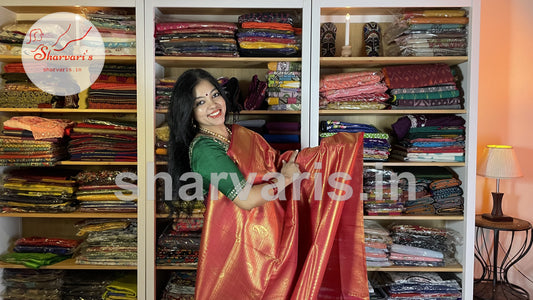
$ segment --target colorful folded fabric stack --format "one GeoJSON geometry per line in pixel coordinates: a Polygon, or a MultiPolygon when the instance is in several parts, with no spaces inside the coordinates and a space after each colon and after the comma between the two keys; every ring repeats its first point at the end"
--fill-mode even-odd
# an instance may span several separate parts
{"type": "Polygon", "coordinates": [[[136,55],[136,26],[135,11],[132,9],[127,9],[108,10],[101,10],[89,11],[85,13],[85,17],[97,28],[103,40],[105,48],[105,54],[109,56],[114,55],[122,56],[125,55],[136,55]]]}
{"type": "Polygon", "coordinates": [[[389,136],[387,133],[383,132],[372,125],[329,120],[320,122],[320,131],[321,129],[320,137],[330,136],[339,132],[364,132],[363,143],[364,141],[363,150],[363,160],[368,161],[385,161],[389,158],[391,147],[389,140],[389,136]]]}
{"type": "Polygon", "coordinates": [[[392,126],[397,139],[397,143],[393,145],[391,157],[397,159],[404,161],[447,162],[460,162],[464,161],[465,120],[462,117],[453,115],[410,115],[399,118],[392,126]]]}
{"type": "Polygon", "coordinates": [[[21,264],[29,268],[37,269],[43,266],[54,264],[72,257],[73,254],[77,249],[80,244],[79,240],[59,238],[37,237],[24,237],[16,240],[14,244],[13,252],[6,253],[0,256],[0,260],[8,263],[21,264]]]}
{"type": "Polygon", "coordinates": [[[451,273],[419,272],[380,272],[373,277],[376,278],[376,285],[380,287],[386,294],[386,299],[396,300],[413,299],[436,299],[459,300],[462,298],[461,285],[459,284],[460,280],[455,274],[451,273]]]}
{"type": "Polygon", "coordinates": [[[196,279],[196,271],[174,271],[171,275],[165,287],[161,300],[194,300],[195,287],[196,279]]]}
{"type": "Polygon", "coordinates": [[[422,65],[387,66],[382,69],[385,81],[390,90],[391,97],[392,109],[461,109],[463,105],[462,91],[460,91],[456,84],[456,79],[450,66],[443,64],[426,64],[422,65]]]}
{"type": "Polygon", "coordinates": [[[356,72],[331,74],[322,76],[320,80],[320,87],[319,91],[320,101],[320,108],[325,109],[344,109],[348,110],[355,109],[361,109],[365,110],[370,109],[385,109],[389,106],[387,101],[390,97],[386,94],[387,88],[386,84],[382,81],[383,77],[382,73],[378,71],[360,71],[356,72]]]}
{"type": "Polygon", "coordinates": [[[168,144],[170,131],[169,127],[167,123],[164,123],[155,129],[156,140],[155,147],[155,152],[157,161],[167,161],[168,159],[168,144]]]}
{"type": "Polygon", "coordinates": [[[137,300],[137,275],[134,273],[128,273],[118,278],[106,286],[106,290],[101,299],[108,300],[116,299],[125,300],[137,300]]]}
{"type": "Polygon", "coordinates": [[[137,130],[135,122],[98,119],[87,119],[78,123],[72,128],[70,136],[71,138],[68,144],[68,152],[70,155],[70,160],[77,161],[110,161],[133,162],[137,161],[137,130]]]}
{"type": "Polygon", "coordinates": [[[133,185],[137,183],[131,178],[136,176],[135,171],[130,169],[118,170],[110,170],[103,169],[99,170],[85,170],[78,173],[75,177],[78,187],[75,193],[75,198],[79,203],[79,212],[104,213],[133,213],[137,211],[137,194],[129,190],[124,189],[120,186],[118,186],[116,181],[118,176],[127,172],[128,176],[121,180],[126,183],[133,185]]]}
{"type": "Polygon", "coordinates": [[[105,64],[97,80],[92,84],[88,90],[87,107],[91,109],[136,109],[137,96],[136,75],[136,69],[135,65],[115,65],[105,64]]]}
{"type": "Polygon", "coordinates": [[[402,192],[397,178],[393,170],[387,169],[381,169],[366,167],[363,172],[363,188],[364,194],[363,203],[365,214],[373,216],[382,215],[399,215],[402,213],[404,205],[402,192]]]}
{"type": "Polygon", "coordinates": [[[463,191],[461,187],[462,182],[456,178],[450,178],[448,179],[443,179],[432,181],[429,185],[429,189],[432,196],[435,201],[433,205],[435,209],[435,213],[438,215],[462,215],[464,210],[464,206],[463,205],[464,201],[463,196],[463,191]]]}
{"type": "Polygon", "coordinates": [[[0,193],[0,205],[3,212],[71,212],[76,209],[77,203],[74,198],[74,193],[76,190],[76,182],[73,178],[74,175],[72,171],[56,169],[52,174],[47,168],[30,168],[28,169],[15,169],[7,171],[3,180],[2,190],[0,193]]]}
{"type": "Polygon", "coordinates": [[[241,15],[238,19],[239,29],[237,33],[237,37],[239,46],[239,52],[241,56],[275,57],[292,56],[299,56],[301,47],[301,28],[294,27],[296,22],[294,18],[291,14],[283,12],[260,12],[241,15]]]}
{"type": "Polygon", "coordinates": [[[32,83],[28,77],[22,63],[10,63],[4,65],[1,77],[4,81],[4,85],[0,90],[0,107],[7,108],[50,108],[54,106],[53,102],[55,101],[54,96],[43,91],[32,83]]]}
{"type": "Polygon", "coordinates": [[[408,266],[428,266],[441,267],[446,265],[455,261],[454,255],[456,250],[453,235],[444,229],[416,225],[398,224],[393,224],[389,229],[393,243],[390,248],[390,254],[389,258],[395,265],[408,266]]]}
{"type": "Polygon", "coordinates": [[[300,122],[285,122],[267,121],[265,125],[267,131],[263,133],[263,136],[268,143],[274,148],[281,151],[301,149],[300,138],[300,122]]]}
{"type": "Polygon", "coordinates": [[[166,78],[162,78],[157,81],[156,86],[156,96],[155,94],[156,109],[168,109],[168,108],[170,104],[172,92],[176,79],[166,78]]]}
{"type": "Polygon", "coordinates": [[[11,269],[7,268],[3,270],[2,280],[4,288],[1,294],[2,299],[64,299],[61,290],[64,277],[64,270],[55,270],[45,269],[41,270],[29,269],[11,269]]]}
{"type": "Polygon", "coordinates": [[[62,280],[63,284],[60,286],[62,298],[64,300],[74,300],[78,299],[91,300],[101,300],[106,291],[106,287],[119,277],[123,275],[124,271],[93,270],[65,270],[62,280]]]}
{"type": "Polygon", "coordinates": [[[372,220],[364,220],[365,249],[366,259],[366,263],[367,267],[384,267],[393,265],[388,259],[389,253],[389,247],[392,243],[392,239],[390,238],[389,231],[376,221],[372,220]]]}
{"type": "Polygon", "coordinates": [[[155,54],[161,56],[186,56],[209,57],[239,57],[237,42],[235,38],[235,33],[237,29],[237,24],[226,22],[199,22],[179,22],[157,23],[155,27],[155,41],[156,45],[155,54]]]}
{"type": "Polygon", "coordinates": [[[22,52],[22,44],[27,32],[31,27],[33,23],[18,22],[13,24],[8,24],[2,27],[0,31],[0,55],[5,55],[20,56],[22,52]]]}
{"type": "Polygon", "coordinates": [[[64,119],[50,119],[33,116],[16,116],[4,121],[2,133],[0,136],[0,165],[9,166],[50,166],[67,157],[66,145],[64,137],[74,123],[72,121],[64,119]]]}
{"type": "Polygon", "coordinates": [[[268,95],[266,100],[269,106],[279,106],[270,108],[268,109],[278,110],[282,110],[280,106],[293,107],[298,107],[301,103],[301,63],[293,62],[268,62],[267,85],[268,85],[266,93],[268,95]]]}
{"type": "Polygon", "coordinates": [[[159,237],[157,243],[156,263],[159,265],[188,266],[196,266],[198,262],[199,248],[200,250],[201,230],[203,227],[204,221],[204,217],[187,217],[183,218],[176,218],[173,222],[159,237]]]}
{"type": "Polygon", "coordinates": [[[469,22],[466,10],[462,9],[428,9],[426,10],[407,10],[397,16],[390,27],[384,34],[384,42],[388,44],[386,56],[462,56],[467,55],[468,33],[467,27],[469,22]]]}
{"type": "Polygon", "coordinates": [[[137,221],[133,219],[87,219],[75,224],[78,230],[77,236],[84,236],[84,240],[80,246],[80,252],[75,256],[76,264],[91,265],[109,265],[132,266],[137,265],[137,221]]]}

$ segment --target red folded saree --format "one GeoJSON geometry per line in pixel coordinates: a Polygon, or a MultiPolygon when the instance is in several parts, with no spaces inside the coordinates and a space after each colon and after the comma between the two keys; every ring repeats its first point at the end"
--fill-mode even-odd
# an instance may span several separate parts
{"type": "MultiPolygon", "coordinates": [[[[292,197],[292,185],[286,188],[287,201],[277,199],[257,208],[248,211],[240,209],[221,193],[217,191],[218,200],[208,200],[202,237],[197,274],[196,299],[369,299],[364,243],[363,206],[359,196],[362,191],[362,179],[363,135],[359,133],[341,133],[321,140],[320,146],[301,150],[297,158],[302,173],[309,172],[310,178],[302,181],[299,195],[292,197]],[[329,195],[344,195],[327,179],[341,172],[350,175],[342,183],[351,187],[351,195],[344,189],[346,200],[341,201],[332,199],[329,195]]],[[[245,177],[256,171],[256,183],[261,182],[264,174],[281,170],[282,160],[288,161],[291,150],[280,155],[259,134],[234,124],[231,143],[227,153],[235,162],[245,177]]],[[[216,196],[211,190],[210,195],[216,196]]]]}

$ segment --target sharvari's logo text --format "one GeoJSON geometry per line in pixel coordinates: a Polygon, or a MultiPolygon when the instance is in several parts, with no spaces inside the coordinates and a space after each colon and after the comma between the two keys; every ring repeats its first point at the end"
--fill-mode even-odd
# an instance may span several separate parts
{"type": "Polygon", "coordinates": [[[90,87],[98,77],[105,61],[105,46],[102,38],[96,27],[89,21],[81,16],[73,13],[60,12],[48,15],[40,19],[30,28],[25,37],[22,48],[22,60],[25,71],[32,82],[38,87],[44,91],[54,95],[65,96],[76,94],[90,87]]]}

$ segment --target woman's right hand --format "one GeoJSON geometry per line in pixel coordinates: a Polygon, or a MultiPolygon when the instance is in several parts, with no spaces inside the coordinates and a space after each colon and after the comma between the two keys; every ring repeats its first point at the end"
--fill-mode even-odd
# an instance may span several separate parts
{"type": "Polygon", "coordinates": [[[286,185],[288,185],[294,181],[301,173],[299,166],[295,161],[297,156],[299,152],[298,150],[295,150],[291,155],[288,161],[287,162],[283,160],[282,163],[281,174],[284,176],[286,185]]]}

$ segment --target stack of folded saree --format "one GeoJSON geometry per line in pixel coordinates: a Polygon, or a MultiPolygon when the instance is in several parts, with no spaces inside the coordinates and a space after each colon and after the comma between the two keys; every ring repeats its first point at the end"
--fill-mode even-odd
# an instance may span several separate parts
{"type": "Polygon", "coordinates": [[[286,108],[295,108],[299,110],[301,109],[301,63],[297,62],[271,62],[268,64],[267,83],[267,98],[266,100],[271,110],[295,110],[293,109],[283,109],[286,108]]]}
{"type": "Polygon", "coordinates": [[[299,149],[301,148],[300,139],[300,122],[295,122],[267,121],[265,125],[267,131],[262,134],[266,141],[275,149],[282,151],[299,149]]]}
{"type": "Polygon", "coordinates": [[[51,108],[53,105],[54,95],[45,92],[33,84],[27,75],[22,63],[10,63],[4,65],[1,77],[4,81],[4,85],[0,90],[0,107],[7,108],[51,108]]]}
{"type": "Polygon", "coordinates": [[[0,31],[0,55],[7,55],[20,56],[22,52],[22,44],[27,32],[31,27],[34,24],[32,23],[17,22],[17,23],[8,24],[3,26],[0,31]]]}
{"type": "Polygon", "coordinates": [[[98,78],[88,89],[87,107],[91,109],[136,109],[137,92],[136,79],[136,69],[135,65],[117,65],[105,64],[98,78]]]}
{"type": "Polygon", "coordinates": [[[456,84],[456,79],[450,66],[441,63],[437,64],[411,65],[393,66],[389,66],[382,68],[385,81],[390,90],[392,107],[394,109],[461,109],[463,104],[462,93],[458,88],[456,84]]]}
{"type": "MultiPolygon", "coordinates": [[[[137,211],[137,195],[130,191],[118,186],[116,181],[117,177],[126,172],[136,176],[134,170],[110,170],[103,169],[99,170],[85,170],[78,173],[75,177],[78,187],[74,197],[79,201],[79,211],[97,213],[101,212],[114,213],[133,213],[137,211]]],[[[127,182],[127,178],[122,181],[129,184],[136,184],[134,181],[127,182]]],[[[134,177],[129,175],[129,178],[134,177]]]]}
{"type": "Polygon", "coordinates": [[[392,126],[397,139],[397,143],[393,145],[391,157],[397,159],[404,161],[411,161],[460,162],[464,161],[465,120],[461,116],[449,115],[410,115],[399,118],[392,126]]]}
{"type": "Polygon", "coordinates": [[[41,270],[31,269],[11,269],[7,268],[3,269],[2,280],[4,289],[1,294],[2,299],[17,299],[48,300],[58,300],[62,299],[61,287],[63,282],[64,274],[64,270],[55,270],[45,269],[41,270]]]}
{"type": "Polygon", "coordinates": [[[72,128],[70,136],[71,138],[68,144],[68,151],[70,155],[70,159],[76,161],[85,161],[89,160],[96,161],[108,161],[135,162],[137,159],[137,130],[135,122],[100,119],[88,119],[79,122],[72,128]]]}
{"type": "Polygon", "coordinates": [[[121,272],[117,271],[87,270],[66,270],[62,281],[61,290],[62,300],[101,300],[106,290],[106,287],[121,275],[121,272]]]}
{"type": "Polygon", "coordinates": [[[319,93],[320,99],[320,107],[323,109],[385,109],[389,106],[387,101],[390,97],[386,94],[387,88],[386,84],[382,81],[383,77],[382,73],[378,71],[359,71],[355,72],[330,74],[321,76],[319,93]]]}
{"type": "Polygon", "coordinates": [[[155,107],[157,109],[168,109],[168,108],[170,104],[172,92],[176,79],[167,78],[163,78],[158,80],[156,84],[155,107]]]}
{"type": "Polygon", "coordinates": [[[363,177],[363,189],[365,198],[363,198],[363,203],[365,214],[373,216],[382,215],[399,215],[402,213],[404,205],[401,190],[398,181],[394,176],[395,175],[393,171],[388,169],[381,169],[366,167],[368,168],[364,168],[363,177]]]}
{"type": "Polygon", "coordinates": [[[78,229],[77,236],[84,236],[84,240],[81,245],[79,253],[75,256],[76,264],[90,265],[133,266],[137,264],[137,221],[133,219],[87,219],[75,224],[78,229]]]}
{"type": "Polygon", "coordinates": [[[240,56],[274,57],[293,56],[299,56],[301,45],[301,28],[294,27],[296,22],[294,18],[291,14],[283,12],[259,12],[241,15],[238,19],[239,27],[237,35],[240,56]]]}
{"type": "Polygon", "coordinates": [[[0,205],[3,212],[70,212],[76,210],[76,202],[73,196],[76,189],[76,182],[71,171],[55,169],[52,174],[48,169],[40,168],[31,168],[29,169],[15,169],[7,171],[3,180],[2,189],[0,193],[0,205]]]}
{"type": "Polygon", "coordinates": [[[397,16],[392,25],[384,34],[384,42],[389,47],[385,47],[387,56],[462,56],[467,55],[468,34],[467,29],[469,19],[464,9],[428,9],[426,10],[407,10],[397,16]]]}
{"type": "Polygon", "coordinates": [[[43,266],[54,264],[64,260],[70,258],[77,249],[80,244],[80,240],[59,238],[37,237],[24,237],[16,240],[14,244],[13,252],[6,253],[0,256],[0,260],[8,263],[21,264],[29,268],[37,269],[43,266]]]}
{"type": "Polygon", "coordinates": [[[452,273],[418,272],[379,272],[375,277],[379,277],[376,284],[386,292],[386,299],[396,300],[413,299],[436,299],[457,300],[462,299],[461,285],[459,284],[460,280],[452,273]]]}
{"type": "Polygon", "coordinates": [[[137,277],[136,273],[129,272],[116,279],[112,282],[106,286],[106,290],[101,299],[108,300],[116,299],[127,300],[137,300],[137,277]]]}
{"type": "Polygon", "coordinates": [[[159,161],[168,161],[168,146],[170,131],[169,127],[167,123],[164,123],[156,128],[155,131],[156,139],[155,148],[156,160],[159,161]]]}
{"type": "Polygon", "coordinates": [[[204,22],[198,21],[196,22],[179,22],[157,23],[155,27],[155,40],[156,46],[155,51],[156,55],[165,56],[227,57],[239,57],[237,42],[235,38],[235,33],[237,29],[236,24],[227,22],[204,22]]]}
{"type": "Polygon", "coordinates": [[[432,196],[435,201],[433,205],[435,209],[435,214],[440,215],[462,215],[464,209],[463,205],[464,201],[463,196],[463,191],[461,187],[462,182],[456,178],[446,178],[432,181],[429,185],[430,192],[432,196]]]}
{"type": "Polygon", "coordinates": [[[14,116],[4,122],[2,133],[0,136],[0,165],[9,166],[49,166],[53,165],[58,161],[66,158],[67,154],[64,138],[70,127],[74,124],[72,121],[63,119],[50,119],[33,116],[14,116]]]}
{"type": "Polygon", "coordinates": [[[446,265],[455,261],[454,255],[455,251],[455,244],[453,234],[445,229],[416,225],[399,224],[392,224],[389,229],[393,243],[390,248],[390,254],[389,258],[395,265],[408,266],[428,266],[441,267],[446,265]]]}
{"type": "Polygon", "coordinates": [[[134,10],[128,9],[116,9],[112,10],[101,10],[87,11],[84,16],[97,28],[103,40],[105,48],[105,55],[116,55],[120,56],[125,55],[136,55],[136,23],[134,10]]]}
{"type": "Polygon", "coordinates": [[[162,295],[161,300],[194,300],[195,287],[196,277],[196,271],[174,271],[171,275],[166,285],[162,295]]]}
{"type": "Polygon", "coordinates": [[[374,220],[364,220],[365,249],[366,261],[367,267],[383,267],[392,265],[388,258],[389,254],[388,248],[392,243],[392,239],[390,238],[389,231],[382,226],[374,220]]]}
{"type": "Polygon", "coordinates": [[[372,125],[337,121],[332,120],[320,121],[320,131],[321,129],[320,137],[327,137],[339,132],[349,132],[353,133],[358,132],[364,132],[363,144],[363,160],[368,161],[386,161],[390,155],[391,145],[389,141],[389,135],[372,125]]]}
{"type": "Polygon", "coordinates": [[[201,238],[201,231],[204,221],[203,217],[186,217],[184,218],[176,218],[158,238],[157,243],[157,247],[156,264],[161,265],[186,266],[196,266],[198,262],[198,258],[201,238]]]}

